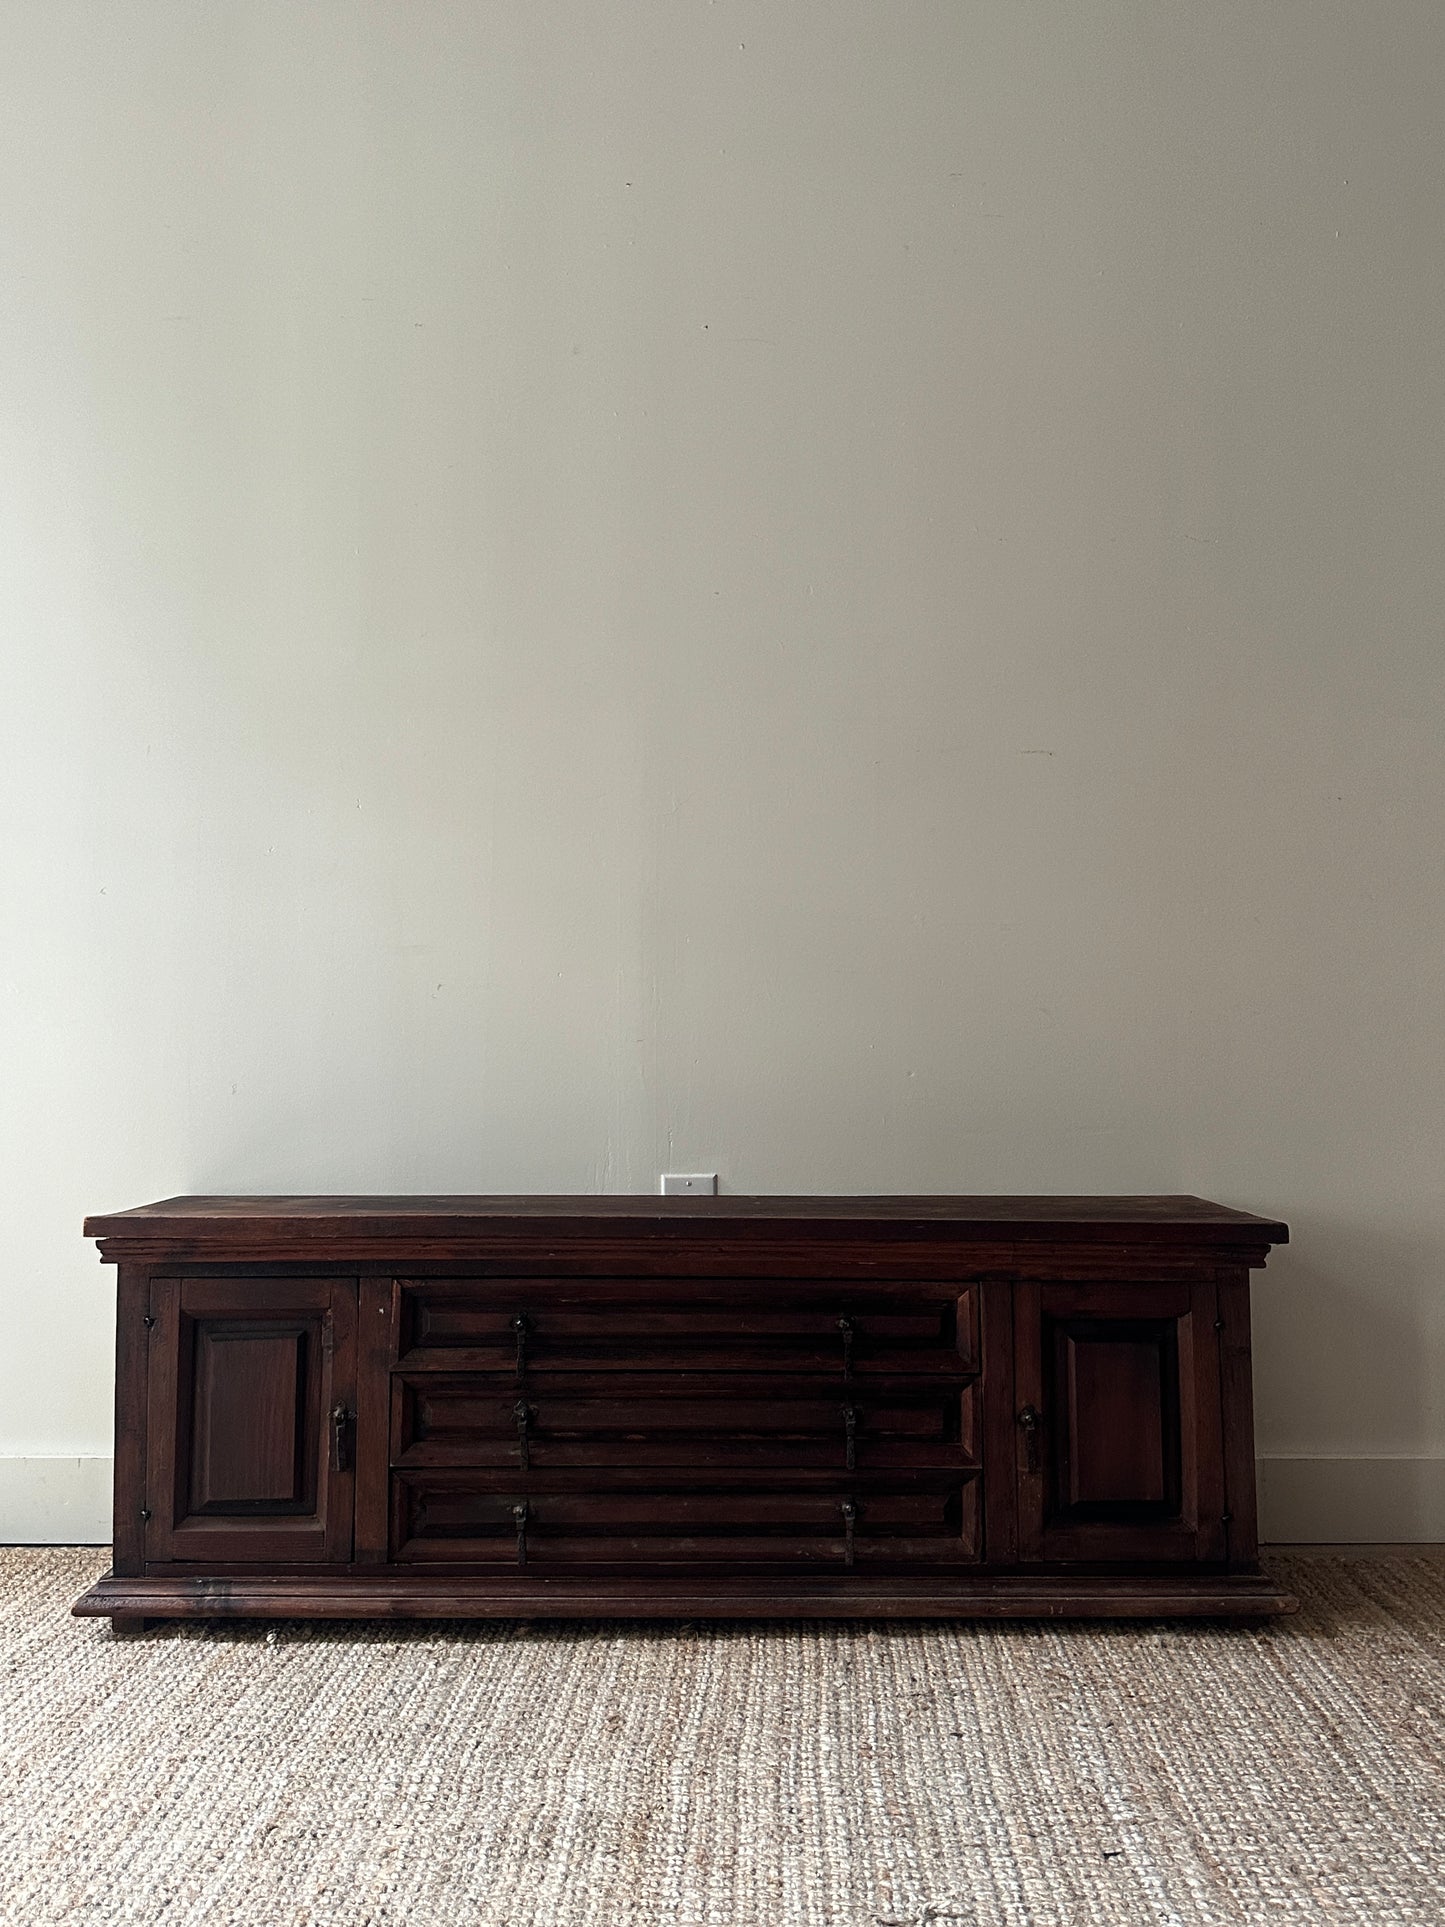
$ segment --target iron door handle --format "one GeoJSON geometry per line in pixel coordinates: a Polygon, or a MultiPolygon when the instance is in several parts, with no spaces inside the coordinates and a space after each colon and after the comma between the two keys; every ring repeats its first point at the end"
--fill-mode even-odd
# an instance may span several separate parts
{"type": "Polygon", "coordinates": [[[514,1417],[518,1434],[520,1462],[523,1469],[529,1469],[530,1451],[529,1426],[534,1415],[532,1409],[525,1400],[519,1400],[514,1408],[514,1417]]]}
{"type": "Polygon", "coordinates": [[[1043,1415],[1030,1403],[1024,1407],[1018,1416],[1018,1423],[1025,1433],[1026,1469],[1029,1473],[1037,1473],[1040,1469],[1039,1441],[1043,1415]]]}
{"type": "Polygon", "coordinates": [[[845,1315],[838,1318],[837,1327],[842,1341],[843,1363],[843,1374],[846,1381],[852,1377],[852,1359],[855,1331],[853,1320],[845,1315]]]}
{"type": "Polygon", "coordinates": [[[843,1406],[842,1411],[845,1434],[845,1453],[846,1469],[851,1471],[856,1469],[856,1439],[858,1423],[858,1409],[851,1404],[843,1406]]]}
{"type": "Polygon", "coordinates": [[[331,1468],[338,1473],[346,1471],[349,1465],[348,1432],[351,1416],[345,1403],[337,1403],[330,1413],[331,1437],[331,1468]]]}
{"type": "Polygon", "coordinates": [[[840,1508],[844,1521],[845,1541],[844,1562],[847,1567],[852,1568],[855,1562],[855,1529],[858,1512],[858,1508],[855,1501],[850,1497],[842,1502],[840,1508]]]}
{"type": "Polygon", "coordinates": [[[527,1566],[527,1528],[530,1517],[530,1508],[526,1501],[521,1501],[511,1507],[516,1529],[516,1555],[518,1567],[527,1566]]]}
{"type": "Polygon", "coordinates": [[[516,1376],[521,1379],[525,1373],[527,1361],[526,1357],[529,1322],[525,1315],[519,1313],[510,1321],[515,1337],[516,1354],[515,1359],[516,1376]]]}

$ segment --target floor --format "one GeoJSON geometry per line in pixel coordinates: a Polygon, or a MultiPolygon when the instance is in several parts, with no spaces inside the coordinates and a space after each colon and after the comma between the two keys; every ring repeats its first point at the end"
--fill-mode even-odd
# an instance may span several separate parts
{"type": "Polygon", "coordinates": [[[961,1921],[999,1927],[1261,1922],[1439,1926],[1445,1913],[1445,1558],[1432,1549],[1365,1556],[1276,1554],[1267,1562],[1303,1599],[1299,1617],[1258,1627],[903,1624],[181,1627],[122,1641],[66,1608],[107,1563],[96,1549],[0,1550],[0,1921],[219,1927],[885,1927],[961,1921]]]}

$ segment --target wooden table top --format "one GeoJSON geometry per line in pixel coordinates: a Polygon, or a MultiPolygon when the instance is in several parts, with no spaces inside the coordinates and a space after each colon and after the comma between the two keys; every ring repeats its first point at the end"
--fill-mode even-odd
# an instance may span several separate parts
{"type": "Polygon", "coordinates": [[[1254,1246],[1286,1243],[1289,1229],[1279,1222],[1188,1195],[1088,1196],[1026,1195],[741,1196],[692,1197],[649,1195],[399,1195],[182,1196],[85,1219],[86,1237],[150,1243],[171,1236],[185,1241],[230,1230],[262,1237],[311,1238],[461,1235],[511,1228],[627,1235],[653,1229],[668,1235],[705,1229],[727,1236],[801,1232],[838,1236],[874,1228],[887,1237],[1070,1240],[1084,1242],[1170,1242],[1254,1246]]]}

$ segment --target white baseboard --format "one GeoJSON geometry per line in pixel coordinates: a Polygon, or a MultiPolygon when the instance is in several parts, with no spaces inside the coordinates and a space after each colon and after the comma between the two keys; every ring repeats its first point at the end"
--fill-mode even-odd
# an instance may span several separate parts
{"type": "Polygon", "coordinates": [[[109,1545],[111,1538],[112,1490],[112,1459],[108,1457],[0,1457],[0,1544],[54,1544],[109,1545]]]}
{"type": "Polygon", "coordinates": [[[1272,1543],[1364,1543],[1445,1542],[1445,1458],[1408,1456],[1322,1457],[1264,1457],[1257,1462],[1261,1540],[1272,1543]]]}
{"type": "MultiPolygon", "coordinates": [[[[1445,1542],[1445,1457],[1268,1457],[1258,1461],[1260,1537],[1270,1543],[1370,1543],[1445,1542]]],[[[112,1461],[107,1457],[0,1457],[0,1544],[108,1544],[110,1539],[112,1461]]]]}

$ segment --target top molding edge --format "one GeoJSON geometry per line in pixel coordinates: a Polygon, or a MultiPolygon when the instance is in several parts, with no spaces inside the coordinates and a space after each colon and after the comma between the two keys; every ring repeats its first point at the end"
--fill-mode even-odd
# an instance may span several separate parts
{"type": "Polygon", "coordinates": [[[170,1243],[187,1248],[243,1240],[248,1245],[404,1245],[424,1239],[475,1240],[482,1244],[511,1236],[590,1240],[648,1236],[668,1242],[704,1235],[730,1242],[799,1237],[884,1241],[1034,1240],[1256,1248],[1288,1242],[1287,1225],[1187,1195],[1089,1196],[968,1196],[964,1195],[807,1197],[513,1196],[298,1196],[179,1197],[85,1220],[84,1235],[117,1247],[116,1256],[131,1245],[153,1251],[170,1243]]]}

